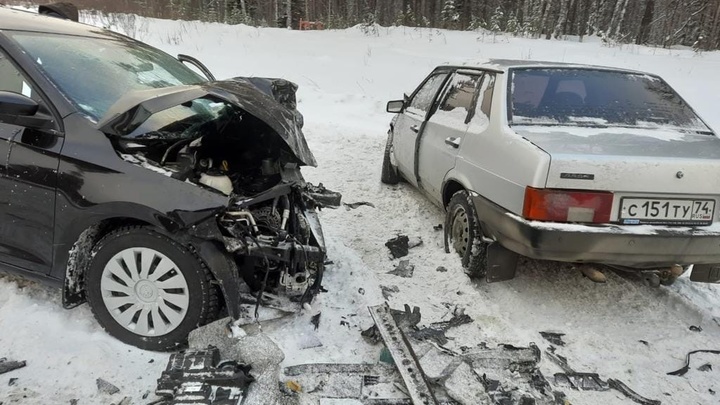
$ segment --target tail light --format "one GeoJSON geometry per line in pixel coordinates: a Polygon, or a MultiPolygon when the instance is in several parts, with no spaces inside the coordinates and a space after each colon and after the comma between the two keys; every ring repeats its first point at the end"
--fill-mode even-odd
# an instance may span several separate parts
{"type": "Polygon", "coordinates": [[[604,223],[609,222],[612,208],[613,194],[608,192],[571,191],[567,190],[527,188],[525,192],[523,215],[526,219],[533,220],[561,222],[604,223]]]}

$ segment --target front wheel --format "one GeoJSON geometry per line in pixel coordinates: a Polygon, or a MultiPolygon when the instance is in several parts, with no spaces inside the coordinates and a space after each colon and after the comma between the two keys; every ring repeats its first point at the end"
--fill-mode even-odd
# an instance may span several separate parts
{"type": "Polygon", "coordinates": [[[483,236],[475,209],[468,192],[464,190],[455,193],[452,197],[447,207],[445,226],[447,243],[461,258],[463,266],[471,277],[481,278],[485,277],[487,270],[487,243],[483,242],[482,237],[483,236]]]}
{"type": "Polygon", "coordinates": [[[86,290],[88,302],[98,322],[109,334],[126,343],[147,350],[170,350],[184,344],[190,331],[213,319],[217,312],[217,290],[210,282],[211,276],[204,264],[189,250],[166,236],[149,228],[133,226],[121,228],[110,233],[101,239],[93,250],[93,257],[86,276],[86,290]]]}

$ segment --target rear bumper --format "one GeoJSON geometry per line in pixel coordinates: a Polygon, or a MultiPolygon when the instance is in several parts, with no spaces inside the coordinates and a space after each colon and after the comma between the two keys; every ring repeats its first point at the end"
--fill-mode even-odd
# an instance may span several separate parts
{"type": "Polygon", "coordinates": [[[605,225],[599,226],[537,222],[529,221],[509,212],[480,196],[474,195],[472,198],[485,233],[505,247],[519,254],[530,258],[568,262],[586,262],[625,266],[648,269],[678,264],[682,265],[720,263],[720,227],[681,227],[605,225]]]}

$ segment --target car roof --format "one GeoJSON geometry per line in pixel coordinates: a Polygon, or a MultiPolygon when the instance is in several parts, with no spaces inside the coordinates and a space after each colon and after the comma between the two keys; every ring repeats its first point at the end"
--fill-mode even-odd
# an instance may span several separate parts
{"type": "Polygon", "coordinates": [[[513,68],[553,68],[576,69],[585,69],[609,71],[637,74],[652,75],[650,73],[622,68],[594,65],[573,63],[545,61],[525,60],[499,59],[490,59],[488,62],[464,65],[439,65],[436,70],[452,69],[487,70],[493,71],[499,73],[504,73],[513,68]]]}
{"type": "Polygon", "coordinates": [[[4,30],[11,31],[25,31],[54,34],[60,34],[84,36],[96,36],[106,34],[105,30],[92,26],[60,18],[45,16],[32,12],[13,9],[5,7],[0,7],[0,31],[4,30]]]}

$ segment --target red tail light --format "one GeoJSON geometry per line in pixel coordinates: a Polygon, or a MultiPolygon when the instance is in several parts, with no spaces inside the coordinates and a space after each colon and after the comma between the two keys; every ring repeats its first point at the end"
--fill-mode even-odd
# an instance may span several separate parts
{"type": "Polygon", "coordinates": [[[539,189],[526,187],[523,215],[526,219],[533,220],[561,222],[604,223],[609,222],[612,208],[613,194],[609,192],[594,192],[547,189],[539,189]]]}

